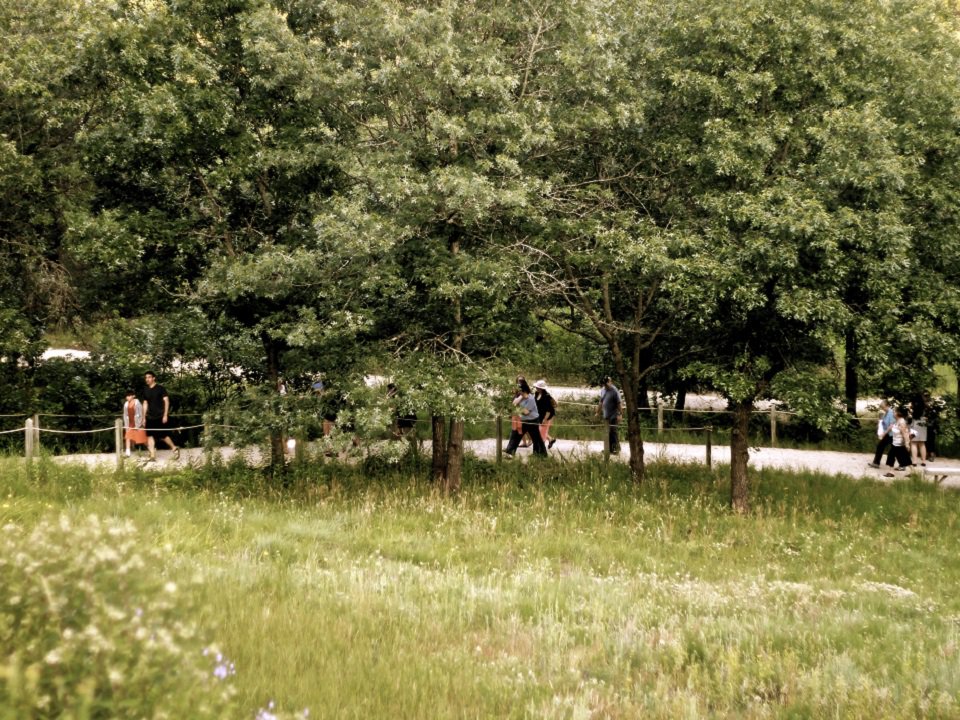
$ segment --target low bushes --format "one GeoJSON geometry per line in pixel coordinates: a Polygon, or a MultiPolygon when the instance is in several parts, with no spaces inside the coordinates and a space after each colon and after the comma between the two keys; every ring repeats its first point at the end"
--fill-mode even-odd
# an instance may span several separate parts
{"type": "Polygon", "coordinates": [[[161,576],[162,558],[147,546],[130,523],[91,516],[76,523],[64,516],[42,519],[30,529],[11,523],[0,529],[0,719],[49,718],[144,717],[223,718],[232,714],[233,690],[229,682],[230,666],[215,650],[205,649],[202,634],[192,621],[191,594],[161,576]]]}

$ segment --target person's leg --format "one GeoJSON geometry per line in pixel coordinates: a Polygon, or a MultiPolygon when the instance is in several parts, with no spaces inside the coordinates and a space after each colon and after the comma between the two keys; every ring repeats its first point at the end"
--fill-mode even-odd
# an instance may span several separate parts
{"type": "Polygon", "coordinates": [[[892,438],[887,434],[877,442],[877,444],[873,461],[873,465],[879,466],[883,457],[884,452],[892,442],[892,438]]]}
{"type": "Polygon", "coordinates": [[[509,455],[513,455],[516,451],[522,437],[522,430],[520,431],[512,429],[508,442],[507,447],[504,452],[509,455]]]}
{"type": "Polygon", "coordinates": [[[899,464],[900,468],[906,468],[912,466],[912,464],[909,451],[905,445],[896,446],[896,459],[899,464]]]}
{"type": "Polygon", "coordinates": [[[918,449],[918,454],[922,465],[926,465],[927,455],[926,441],[921,441],[917,443],[918,449]]]}
{"type": "Polygon", "coordinates": [[[616,419],[609,420],[609,445],[611,454],[618,454],[620,450],[620,447],[618,435],[618,423],[616,419]]]}
{"type": "Polygon", "coordinates": [[[551,448],[556,441],[550,434],[550,429],[554,419],[552,417],[540,426],[542,439],[548,448],[551,448]]]}
{"type": "Polygon", "coordinates": [[[533,453],[536,455],[547,455],[547,450],[540,431],[540,426],[536,423],[528,423],[526,429],[533,443],[533,453]]]}
{"type": "Polygon", "coordinates": [[[887,453],[886,465],[891,468],[894,466],[897,456],[897,446],[892,443],[891,440],[887,453]]]}

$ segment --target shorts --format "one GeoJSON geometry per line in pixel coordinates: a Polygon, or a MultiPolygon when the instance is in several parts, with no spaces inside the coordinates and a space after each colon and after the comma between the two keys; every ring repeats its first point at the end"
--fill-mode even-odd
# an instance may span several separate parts
{"type": "Polygon", "coordinates": [[[169,423],[165,424],[162,422],[162,418],[152,418],[148,417],[146,420],[146,428],[148,436],[155,438],[155,439],[170,436],[169,423]]]}

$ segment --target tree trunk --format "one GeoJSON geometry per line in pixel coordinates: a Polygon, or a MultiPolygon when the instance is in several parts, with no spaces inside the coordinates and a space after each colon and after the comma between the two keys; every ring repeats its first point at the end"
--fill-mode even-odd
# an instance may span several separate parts
{"type": "MultiPolygon", "coordinates": [[[[445,461],[445,490],[447,494],[459,490],[462,475],[464,422],[461,420],[451,419],[450,426],[450,432],[445,461]]],[[[454,329],[451,345],[458,355],[462,352],[466,330],[463,317],[462,302],[459,295],[455,295],[452,300],[454,315],[454,329]]],[[[449,248],[456,264],[460,249],[461,228],[455,227],[450,243],[449,248]]]]}
{"type": "Polygon", "coordinates": [[[623,384],[624,401],[626,406],[627,428],[627,438],[630,451],[630,458],[629,463],[632,481],[639,484],[643,481],[645,474],[644,449],[643,445],[637,396],[636,390],[637,384],[634,378],[624,376],[621,380],[623,384]]]}
{"type": "Polygon", "coordinates": [[[447,470],[447,446],[445,417],[434,415],[432,418],[432,475],[434,482],[440,484],[446,482],[447,470]]]}
{"type": "Polygon", "coordinates": [[[630,461],[631,477],[634,482],[641,484],[645,476],[645,463],[643,442],[638,407],[631,408],[628,400],[627,405],[627,436],[630,452],[630,461]]]}
{"type": "Polygon", "coordinates": [[[463,445],[465,424],[463,420],[451,419],[450,424],[445,483],[444,488],[447,495],[453,494],[459,491],[461,484],[464,449],[463,445]]]}
{"type": "MultiPolygon", "coordinates": [[[[270,445],[271,449],[270,466],[271,472],[275,475],[281,475],[286,470],[285,453],[286,448],[282,431],[275,427],[270,433],[270,445]]],[[[265,335],[262,339],[266,352],[267,360],[267,375],[274,392],[278,387],[280,376],[280,349],[277,343],[265,335]]]]}
{"type": "Polygon", "coordinates": [[[734,512],[742,514],[749,511],[750,492],[748,472],[749,452],[749,423],[753,407],[752,401],[734,404],[734,423],[731,434],[731,506],[734,512]]]}
{"type": "Polygon", "coordinates": [[[677,390],[675,405],[675,411],[681,412],[685,410],[685,406],[687,391],[687,383],[681,383],[677,390]]]}
{"type": "Polygon", "coordinates": [[[852,329],[848,329],[845,334],[845,358],[844,362],[845,378],[845,392],[846,412],[856,419],[857,409],[857,401],[859,390],[858,376],[859,354],[859,345],[855,333],[852,329]]]}

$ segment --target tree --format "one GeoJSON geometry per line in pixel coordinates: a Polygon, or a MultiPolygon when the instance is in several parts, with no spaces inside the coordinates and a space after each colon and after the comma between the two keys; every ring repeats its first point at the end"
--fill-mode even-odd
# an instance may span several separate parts
{"type": "Polygon", "coordinates": [[[404,385],[419,394],[433,421],[434,477],[452,492],[460,485],[465,407],[476,404],[477,386],[490,383],[489,363],[505,350],[519,366],[526,358],[509,350],[522,347],[529,354],[529,344],[516,336],[518,328],[527,328],[524,311],[529,299],[522,274],[504,254],[504,246],[515,234],[538,183],[525,172],[525,161],[545,141],[524,93],[521,80],[532,53],[528,31],[537,21],[526,3],[507,2],[492,6],[444,1],[409,7],[390,2],[366,3],[344,12],[340,21],[351,70],[363,79],[363,95],[342,111],[354,117],[360,130],[352,174],[368,188],[371,210],[389,218],[402,229],[390,259],[403,282],[395,286],[375,332],[400,368],[423,365],[419,379],[404,373],[404,385]]]}
{"type": "Polygon", "coordinates": [[[80,166],[74,138],[96,119],[100,100],[98,90],[83,73],[84,63],[92,49],[95,31],[107,16],[103,3],[78,3],[68,0],[10,1],[0,6],[0,269],[0,369],[5,398],[16,403],[15,411],[22,412],[30,402],[29,374],[20,371],[21,363],[32,365],[44,348],[44,332],[67,325],[78,313],[78,292],[63,240],[71,211],[88,203],[90,182],[80,166]]]}
{"type": "Polygon", "coordinates": [[[675,224],[683,212],[683,158],[674,151],[667,133],[685,118],[674,116],[664,92],[655,82],[657,21],[662,9],[653,4],[581,4],[544,11],[537,26],[536,49],[544,58],[524,80],[526,91],[543,108],[541,123],[551,141],[533,160],[533,167],[542,179],[540,194],[528,217],[529,236],[516,246],[529,265],[530,282],[546,300],[573,310],[573,317],[550,305],[542,306],[540,315],[608,349],[625,398],[632,476],[639,481],[644,476],[644,455],[639,411],[646,406],[649,377],[695,352],[700,341],[692,331],[724,268],[715,263],[704,238],[675,224]]]}
{"type": "MultiPolygon", "coordinates": [[[[889,112],[885,99],[890,87],[910,76],[914,94],[924,79],[914,74],[923,64],[918,47],[901,41],[905,19],[937,45],[953,45],[943,20],[931,24],[925,20],[945,10],[933,3],[911,13],[897,4],[873,2],[847,7],[817,0],[775,6],[761,0],[732,6],[721,3],[679,3],[662,33],[662,88],[686,122],[676,128],[685,141],[674,143],[689,168],[686,227],[713,239],[716,256],[736,271],[719,291],[708,342],[712,356],[690,368],[728,396],[736,417],[731,444],[732,506],[739,512],[749,508],[748,421],[755,402],[796,376],[815,378],[818,368],[831,356],[833,341],[852,327],[868,345],[884,341],[877,328],[856,314],[865,305],[881,316],[898,313],[911,236],[904,189],[914,180],[921,157],[901,140],[901,115],[889,112]]],[[[823,418],[831,416],[832,397],[824,397],[823,418]]]]}
{"type": "MultiPolygon", "coordinates": [[[[379,221],[368,217],[340,163],[352,126],[335,108],[351,92],[350,77],[335,61],[336,29],[329,16],[292,8],[289,14],[267,0],[239,0],[231,2],[124,5],[104,46],[109,56],[102,65],[113,81],[112,123],[88,134],[85,147],[101,193],[99,211],[90,217],[88,237],[95,239],[114,226],[127,243],[126,251],[143,262],[121,274],[142,286],[156,282],[156,292],[141,310],[175,312],[178,305],[200,309],[215,332],[233,337],[232,348],[259,348],[259,352],[231,357],[248,378],[275,389],[284,375],[347,366],[361,355],[354,341],[369,321],[363,305],[378,286],[376,259],[386,251],[393,235],[379,221]]],[[[273,468],[284,466],[282,434],[275,425],[271,438],[273,468]]]]}

